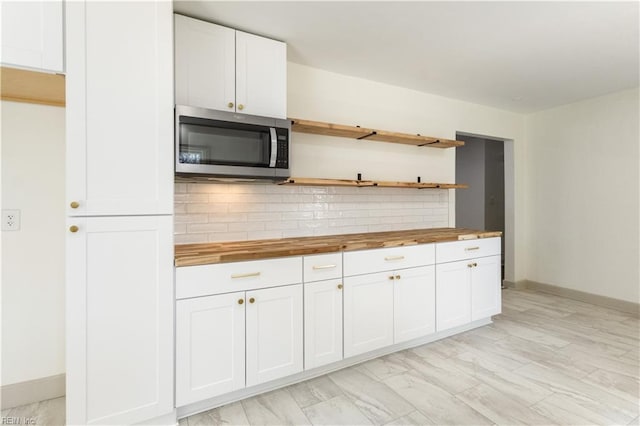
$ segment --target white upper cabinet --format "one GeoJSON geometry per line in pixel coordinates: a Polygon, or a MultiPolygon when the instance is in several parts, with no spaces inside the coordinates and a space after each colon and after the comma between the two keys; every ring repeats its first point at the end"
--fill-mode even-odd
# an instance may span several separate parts
{"type": "Polygon", "coordinates": [[[248,114],[281,118],[286,118],[286,44],[247,33],[236,31],[236,96],[237,110],[248,114]]]}
{"type": "Polygon", "coordinates": [[[67,63],[66,96],[67,132],[67,214],[72,216],[160,214],[173,214],[173,174],[172,7],[171,2],[149,2],[70,2],[66,4],[66,41],[67,63]]]}
{"type": "Polygon", "coordinates": [[[175,48],[175,104],[194,106],[219,110],[226,110],[233,111],[235,102],[235,30],[229,28],[175,14],[174,16],[175,34],[174,42],[175,48]]]}
{"type": "Polygon", "coordinates": [[[253,35],[207,22],[175,14],[175,96],[176,104],[279,118],[286,118],[286,43],[253,35]]]}
{"type": "Polygon", "coordinates": [[[1,1],[1,41],[1,62],[5,65],[29,68],[60,73],[64,71],[63,48],[63,0],[52,0],[48,1],[1,1]]]}

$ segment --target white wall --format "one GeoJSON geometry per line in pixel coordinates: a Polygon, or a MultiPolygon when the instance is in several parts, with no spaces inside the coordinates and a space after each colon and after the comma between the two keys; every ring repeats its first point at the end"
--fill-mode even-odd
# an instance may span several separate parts
{"type": "MultiPolygon", "coordinates": [[[[524,130],[524,117],[518,114],[447,98],[300,65],[288,63],[288,117],[330,122],[454,139],[457,131],[514,140],[515,156],[515,230],[507,229],[511,242],[507,241],[507,250],[515,252],[515,261],[507,260],[506,279],[513,281],[524,279],[524,174],[524,130]]],[[[455,178],[455,149],[435,149],[294,133],[292,149],[292,175],[298,177],[355,178],[358,171],[367,179],[414,181],[420,175],[423,181],[453,182],[455,178]]],[[[454,225],[454,196],[449,196],[450,225],[454,225]]]]}
{"type": "Polygon", "coordinates": [[[633,302],[639,302],[640,274],[639,184],[639,90],[632,89],[532,114],[526,118],[527,146],[527,244],[526,279],[633,302]]]}
{"type": "Polygon", "coordinates": [[[2,187],[2,209],[21,209],[21,230],[2,233],[2,385],[10,384],[64,373],[64,225],[64,167],[65,149],[64,108],[2,101],[1,105],[2,123],[1,135],[2,187]]]}

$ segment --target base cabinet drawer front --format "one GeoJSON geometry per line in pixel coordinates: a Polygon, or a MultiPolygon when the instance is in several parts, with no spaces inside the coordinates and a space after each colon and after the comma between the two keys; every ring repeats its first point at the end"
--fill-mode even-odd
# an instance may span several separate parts
{"type": "Polygon", "coordinates": [[[310,369],[341,360],[343,356],[343,324],[342,317],[343,305],[342,290],[343,286],[341,280],[328,280],[304,284],[304,323],[305,369],[310,369]]]}
{"type": "Polygon", "coordinates": [[[473,260],[473,268],[471,268],[471,319],[475,320],[484,318],[501,313],[501,256],[497,255],[473,260]]]}
{"type": "Polygon", "coordinates": [[[390,273],[379,273],[345,278],[344,285],[344,358],[367,352],[393,344],[394,319],[393,310],[393,299],[394,293],[393,284],[389,277],[390,273]]]}
{"type": "Polygon", "coordinates": [[[344,276],[350,276],[366,274],[384,271],[431,265],[435,263],[435,244],[421,244],[419,245],[365,250],[348,252],[344,252],[344,276]]]}
{"type": "Polygon", "coordinates": [[[251,386],[266,382],[297,373],[303,370],[303,291],[302,284],[250,291],[246,292],[246,385],[251,386]]]}
{"type": "Polygon", "coordinates": [[[396,271],[393,282],[394,288],[394,343],[399,343],[421,337],[435,332],[435,265],[396,271]]]}
{"type": "Polygon", "coordinates": [[[501,251],[501,237],[495,237],[494,238],[467,240],[441,243],[437,243],[435,248],[437,264],[488,256],[500,255],[501,251]]]}
{"type": "Polygon", "coordinates": [[[337,279],[342,277],[342,253],[331,253],[329,254],[324,254],[308,256],[304,256],[303,261],[304,268],[303,277],[304,282],[311,282],[332,279],[337,279]]]}
{"type": "Polygon", "coordinates": [[[250,290],[298,283],[302,283],[302,257],[281,258],[241,262],[236,262],[196,266],[176,267],[176,298],[179,299],[240,291],[250,290]]]}
{"type": "Polygon", "coordinates": [[[176,301],[176,406],[181,406],[243,388],[245,384],[245,317],[244,292],[234,293],[176,301]]]}
{"type": "Polygon", "coordinates": [[[471,286],[470,279],[471,269],[469,260],[436,265],[436,327],[437,331],[441,331],[466,324],[471,321],[471,286]]]}

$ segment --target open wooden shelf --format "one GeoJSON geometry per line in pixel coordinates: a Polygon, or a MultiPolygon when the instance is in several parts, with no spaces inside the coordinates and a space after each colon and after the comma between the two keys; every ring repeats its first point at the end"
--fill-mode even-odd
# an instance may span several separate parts
{"type": "Polygon", "coordinates": [[[318,186],[366,187],[404,188],[423,189],[431,188],[442,189],[463,189],[468,188],[468,185],[462,184],[430,183],[406,182],[381,181],[359,180],[335,179],[304,178],[290,178],[277,184],[283,185],[295,185],[318,186]]]}
{"type": "Polygon", "coordinates": [[[460,141],[410,134],[378,130],[356,126],[349,126],[345,125],[290,118],[292,125],[292,131],[295,132],[356,139],[395,143],[401,144],[439,148],[446,148],[463,146],[464,142],[460,141]]]}

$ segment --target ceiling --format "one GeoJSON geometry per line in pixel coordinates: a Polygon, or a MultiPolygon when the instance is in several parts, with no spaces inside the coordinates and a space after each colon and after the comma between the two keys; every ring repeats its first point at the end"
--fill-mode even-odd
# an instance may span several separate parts
{"type": "Polygon", "coordinates": [[[561,105],[639,85],[640,48],[639,43],[639,2],[303,2],[219,2],[174,1],[174,10],[183,14],[287,42],[289,61],[335,72],[517,112],[526,113],[561,105]]]}

